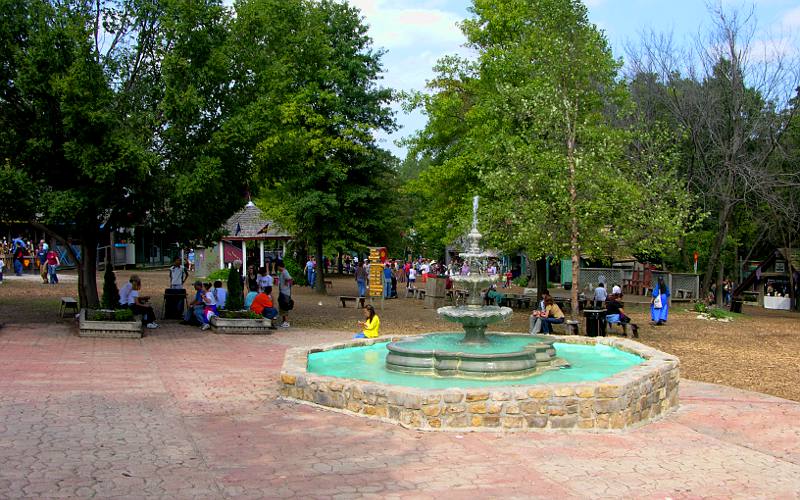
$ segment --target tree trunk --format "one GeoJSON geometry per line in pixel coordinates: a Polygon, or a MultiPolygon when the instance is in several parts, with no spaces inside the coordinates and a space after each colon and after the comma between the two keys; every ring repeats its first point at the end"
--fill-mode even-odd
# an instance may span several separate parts
{"type": "Polygon", "coordinates": [[[719,263],[722,248],[727,237],[728,225],[728,221],[731,211],[731,207],[726,204],[720,212],[719,219],[720,230],[714,241],[707,265],[703,280],[702,291],[702,296],[707,296],[713,277],[713,273],[719,263]]]}
{"type": "Polygon", "coordinates": [[[724,297],[723,283],[724,279],[724,260],[720,259],[717,276],[716,282],[717,286],[717,293],[715,299],[717,306],[722,306],[724,297]]]}
{"type": "Polygon", "coordinates": [[[338,254],[337,259],[337,270],[340,275],[344,274],[343,252],[339,249],[337,249],[338,254]]]}
{"type": "Polygon", "coordinates": [[[541,258],[536,260],[535,265],[536,280],[537,294],[537,300],[541,300],[543,291],[548,288],[548,279],[546,271],[547,269],[546,258],[541,258]]]}
{"type": "Polygon", "coordinates": [[[315,252],[317,264],[317,272],[316,281],[314,289],[319,294],[326,294],[325,277],[325,267],[323,259],[323,250],[324,242],[322,237],[317,237],[315,241],[315,252]]]}
{"type": "Polygon", "coordinates": [[[90,237],[88,238],[84,237],[81,241],[82,264],[79,270],[79,285],[81,289],[81,307],[91,308],[95,308],[99,306],[99,300],[96,277],[97,271],[97,243],[96,238],[90,237]]]}
{"type": "Polygon", "coordinates": [[[567,152],[569,172],[568,178],[570,201],[570,243],[572,266],[571,310],[571,320],[578,320],[579,308],[578,298],[580,279],[580,257],[579,232],[577,208],[576,166],[574,154],[575,148],[575,139],[574,134],[569,134],[567,142],[567,152]]]}

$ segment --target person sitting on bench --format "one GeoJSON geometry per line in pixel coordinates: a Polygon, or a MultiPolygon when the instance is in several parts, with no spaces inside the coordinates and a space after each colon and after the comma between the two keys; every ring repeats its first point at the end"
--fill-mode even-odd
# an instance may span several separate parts
{"type": "MultiPolygon", "coordinates": [[[[610,324],[621,324],[623,331],[627,336],[627,326],[632,320],[625,314],[624,309],[620,301],[620,295],[612,293],[607,299],[606,304],[606,321],[610,324]]],[[[634,324],[630,324],[635,337],[638,337],[638,326],[634,324]]]]}
{"type": "Polygon", "coordinates": [[[552,324],[564,324],[565,317],[559,306],[555,304],[552,297],[548,295],[544,297],[545,311],[537,317],[535,319],[530,333],[535,334],[540,333],[552,333],[552,324]]]}

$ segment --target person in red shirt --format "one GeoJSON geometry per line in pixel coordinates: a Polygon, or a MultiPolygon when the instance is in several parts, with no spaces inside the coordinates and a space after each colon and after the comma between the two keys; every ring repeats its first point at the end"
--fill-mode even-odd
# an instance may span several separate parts
{"type": "Polygon", "coordinates": [[[57,254],[51,246],[45,257],[47,268],[47,273],[49,280],[49,284],[57,284],[58,282],[57,269],[60,264],[60,260],[57,254]]]}
{"type": "Polygon", "coordinates": [[[271,296],[272,288],[271,286],[266,286],[264,291],[258,294],[253,301],[250,307],[250,310],[271,320],[275,319],[278,315],[278,311],[274,306],[271,296]]]}

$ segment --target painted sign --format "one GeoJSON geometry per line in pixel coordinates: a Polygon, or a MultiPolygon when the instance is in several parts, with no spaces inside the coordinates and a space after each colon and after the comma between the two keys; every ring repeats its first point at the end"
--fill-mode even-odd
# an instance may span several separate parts
{"type": "Polygon", "coordinates": [[[386,247],[370,247],[369,264],[369,297],[381,297],[383,293],[383,266],[381,258],[382,255],[386,255],[386,247]]]}

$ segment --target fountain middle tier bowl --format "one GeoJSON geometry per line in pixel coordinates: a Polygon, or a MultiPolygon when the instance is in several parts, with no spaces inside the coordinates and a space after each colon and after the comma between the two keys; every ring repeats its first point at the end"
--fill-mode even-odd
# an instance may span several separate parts
{"type": "Polygon", "coordinates": [[[402,340],[389,343],[387,347],[386,368],[390,371],[448,377],[457,377],[483,379],[511,379],[522,378],[551,369],[565,367],[567,363],[557,358],[553,339],[545,336],[525,335],[486,335],[487,342],[482,344],[463,344],[463,335],[452,333],[450,334],[432,334],[412,337],[402,340]]]}
{"type": "Polygon", "coordinates": [[[494,306],[469,306],[448,306],[437,309],[437,313],[445,319],[451,322],[459,323],[466,326],[484,326],[504,320],[511,316],[513,312],[511,308],[494,306]]]}

